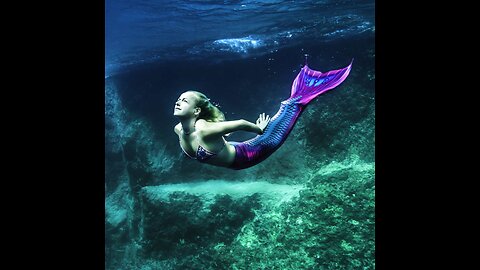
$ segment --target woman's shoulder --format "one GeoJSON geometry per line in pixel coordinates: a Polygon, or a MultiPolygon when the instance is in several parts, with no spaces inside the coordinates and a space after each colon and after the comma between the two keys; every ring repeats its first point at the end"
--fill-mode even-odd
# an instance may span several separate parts
{"type": "Polygon", "coordinates": [[[210,124],[211,123],[203,119],[198,119],[195,124],[195,127],[198,128],[204,128],[209,126],[210,124]]]}
{"type": "Polygon", "coordinates": [[[198,133],[202,138],[207,138],[211,135],[215,133],[214,131],[215,131],[218,124],[218,122],[211,122],[207,121],[204,119],[200,119],[196,122],[195,126],[198,133]]]}
{"type": "Polygon", "coordinates": [[[195,126],[197,130],[205,132],[209,132],[217,129],[223,125],[224,121],[217,122],[209,121],[202,119],[198,119],[195,125],[195,126]]]}

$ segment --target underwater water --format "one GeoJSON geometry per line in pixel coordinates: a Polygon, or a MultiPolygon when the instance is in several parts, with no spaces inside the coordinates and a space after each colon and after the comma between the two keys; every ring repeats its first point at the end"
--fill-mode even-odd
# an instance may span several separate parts
{"type": "MultiPolygon", "coordinates": [[[[105,269],[375,269],[375,1],[106,1],[105,31],[105,269]],[[190,159],[183,154],[173,129],[178,122],[172,113],[177,97],[186,90],[199,90],[220,105],[228,120],[244,119],[254,122],[260,113],[275,115],[281,102],[290,96],[292,82],[305,62],[305,53],[310,68],[324,72],[345,67],[353,60],[351,73],[342,84],[315,99],[307,106],[285,143],[271,156],[256,166],[238,171],[202,164],[190,159]]],[[[226,140],[240,141],[253,138],[255,134],[238,131],[226,140]]]]}

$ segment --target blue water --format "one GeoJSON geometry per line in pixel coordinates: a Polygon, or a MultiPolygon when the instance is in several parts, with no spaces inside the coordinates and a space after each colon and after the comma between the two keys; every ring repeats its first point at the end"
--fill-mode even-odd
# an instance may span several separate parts
{"type": "Polygon", "coordinates": [[[106,42],[105,54],[106,60],[105,71],[106,77],[125,71],[142,64],[168,60],[202,59],[206,61],[252,57],[271,53],[283,48],[319,43],[324,44],[340,39],[348,39],[372,34],[375,30],[375,6],[373,0],[363,0],[289,1],[210,1],[206,0],[188,1],[172,1],[106,0],[105,34],[106,42]]]}
{"type": "MultiPolygon", "coordinates": [[[[375,123],[375,4],[374,0],[278,1],[222,1],[214,0],[175,1],[105,0],[105,180],[106,208],[105,269],[231,269],[233,264],[242,269],[374,269],[375,123]],[[307,60],[310,68],[323,72],[345,67],[353,60],[351,73],[341,85],[312,101],[281,148],[265,161],[247,170],[235,171],[198,163],[184,156],[172,128],[179,122],[173,115],[174,104],[180,94],[188,89],[201,91],[219,105],[227,120],[246,119],[254,123],[260,113],[275,115],[281,102],[289,97],[292,81],[307,60]],[[210,199],[198,194],[200,189],[221,191],[234,184],[250,186],[258,181],[265,194],[270,194],[267,186],[305,187],[298,198],[280,208],[272,208],[255,197],[221,198],[207,211],[200,211],[210,199]],[[162,200],[166,187],[188,192],[170,198],[169,202],[162,200]],[[252,240],[244,225],[255,219],[249,228],[258,239],[258,244],[246,248],[245,243],[252,240]],[[252,212],[258,207],[265,210],[266,216],[252,212]],[[283,236],[272,240],[271,235],[283,236]]],[[[227,140],[240,141],[252,138],[255,134],[235,131],[227,140]]]]}

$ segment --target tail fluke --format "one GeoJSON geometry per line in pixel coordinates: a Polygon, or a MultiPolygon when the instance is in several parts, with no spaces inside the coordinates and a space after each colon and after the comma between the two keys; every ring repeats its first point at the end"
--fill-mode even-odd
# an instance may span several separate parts
{"type": "Polygon", "coordinates": [[[324,73],[310,69],[307,65],[305,65],[295,79],[292,85],[291,94],[290,98],[298,98],[297,103],[299,104],[306,105],[307,104],[316,97],[325,92],[334,88],[340,84],[346,79],[349,74],[353,60],[347,67],[341,69],[333,70],[324,73]]]}

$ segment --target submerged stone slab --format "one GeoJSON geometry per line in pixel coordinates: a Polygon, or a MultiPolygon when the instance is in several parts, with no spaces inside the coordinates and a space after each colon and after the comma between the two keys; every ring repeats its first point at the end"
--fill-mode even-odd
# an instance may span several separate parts
{"type": "Polygon", "coordinates": [[[142,239],[141,243],[143,254],[147,259],[165,259],[197,254],[221,243],[227,244],[232,242],[245,224],[253,219],[257,210],[269,208],[288,201],[298,194],[302,187],[301,185],[288,185],[274,184],[262,181],[250,182],[205,181],[201,182],[142,187],[141,191],[142,233],[142,239]]]}
{"type": "Polygon", "coordinates": [[[237,199],[255,194],[261,195],[263,203],[272,203],[278,205],[284,202],[291,200],[294,196],[298,196],[300,190],[303,189],[303,185],[297,185],[275,184],[264,181],[246,182],[235,182],[219,180],[210,180],[210,181],[176,184],[171,184],[155,186],[148,186],[143,188],[142,191],[147,198],[154,201],[166,201],[173,192],[183,192],[201,197],[205,203],[209,204],[215,196],[222,195],[228,195],[233,199],[237,199]]]}

